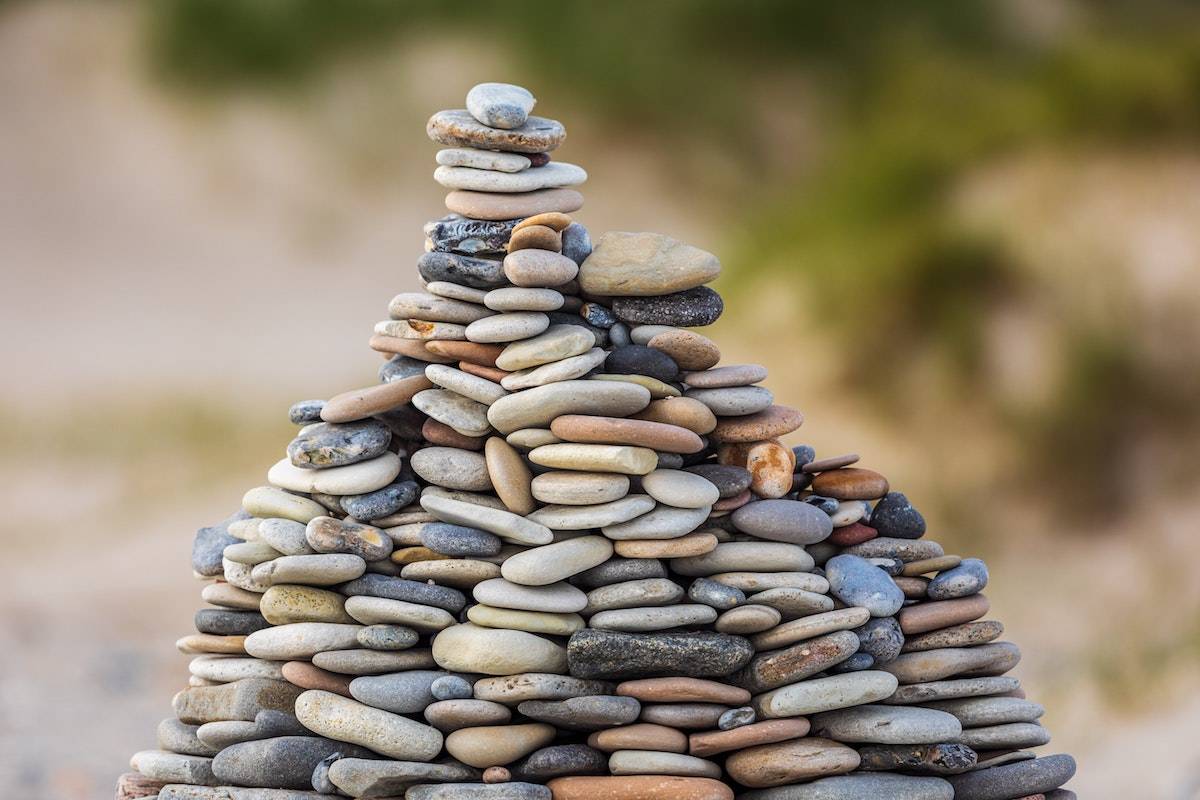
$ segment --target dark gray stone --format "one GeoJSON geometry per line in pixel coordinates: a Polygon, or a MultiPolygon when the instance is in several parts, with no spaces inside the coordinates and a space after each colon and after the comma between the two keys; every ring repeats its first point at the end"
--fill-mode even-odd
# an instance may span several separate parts
{"type": "Polygon", "coordinates": [[[455,613],[462,611],[466,604],[466,598],[462,592],[452,588],[406,579],[367,573],[359,578],[340,585],[337,590],[346,596],[361,595],[380,597],[433,606],[455,613]]]}
{"type": "Polygon", "coordinates": [[[271,626],[260,613],[247,610],[237,610],[213,608],[205,608],[197,611],[194,616],[194,623],[197,631],[204,634],[223,635],[246,635],[271,626]]]}
{"type": "Polygon", "coordinates": [[[440,219],[429,222],[424,226],[425,236],[432,242],[434,251],[456,253],[469,256],[504,255],[513,229],[519,220],[496,221],[476,220],[456,214],[450,214],[440,219]]]}
{"type": "Polygon", "coordinates": [[[797,470],[816,459],[816,453],[815,448],[809,445],[803,444],[791,447],[796,459],[796,468],[797,470]]]}
{"type": "Polygon", "coordinates": [[[679,368],[675,361],[664,352],[644,345],[633,344],[615,349],[608,354],[604,366],[605,372],[612,374],[644,375],[666,382],[675,381],[679,374],[679,368]]]}
{"type": "Polygon", "coordinates": [[[727,610],[745,602],[747,595],[741,590],[708,578],[696,578],[688,588],[688,598],[694,602],[703,604],[719,610],[727,610]]]}
{"type": "Polygon", "coordinates": [[[428,282],[445,281],[480,289],[494,289],[507,285],[507,280],[504,274],[501,261],[443,252],[427,252],[420,257],[417,264],[419,275],[428,282]]]}
{"type": "Polygon", "coordinates": [[[571,577],[569,582],[585,590],[589,590],[612,584],[641,579],[667,577],[667,572],[662,562],[657,559],[631,559],[614,557],[601,564],[571,577]]]}
{"type": "Polygon", "coordinates": [[[723,311],[723,302],[719,294],[707,286],[700,286],[671,294],[659,296],[637,297],[619,297],[613,299],[613,310],[617,317],[627,323],[641,325],[651,324],[684,327],[697,327],[710,325],[718,319],[723,311]]]}
{"type": "Polygon", "coordinates": [[[519,703],[518,710],[521,714],[536,720],[549,723],[560,729],[584,731],[593,731],[632,723],[637,719],[641,709],[641,703],[633,697],[596,695],[570,698],[559,701],[530,700],[519,703]]]}
{"type": "Polygon", "coordinates": [[[831,518],[821,510],[807,503],[784,499],[769,499],[747,503],[733,512],[732,521],[737,529],[758,538],[800,545],[814,544],[828,538],[833,530],[831,518]]]}
{"type": "Polygon", "coordinates": [[[862,760],[859,769],[863,771],[897,771],[939,775],[960,774],[971,769],[977,764],[977,753],[965,745],[953,743],[938,744],[864,745],[858,749],[862,760]]]}
{"type": "Polygon", "coordinates": [[[446,672],[435,670],[411,670],[389,674],[357,677],[350,684],[350,692],[353,698],[369,706],[400,714],[419,714],[434,701],[430,688],[434,681],[447,675],[446,672]]]}
{"type": "Polygon", "coordinates": [[[948,778],[954,789],[954,800],[1008,800],[1051,791],[1061,786],[1073,777],[1076,769],[1075,760],[1069,755],[1059,754],[983,769],[948,778]]]}
{"type": "Polygon", "coordinates": [[[589,232],[583,225],[577,222],[573,222],[561,233],[562,243],[562,254],[578,264],[582,264],[591,253],[593,248],[589,232]]]}
{"type": "Polygon", "coordinates": [[[880,536],[907,539],[921,538],[926,531],[926,523],[924,517],[912,505],[902,492],[890,492],[877,502],[870,517],[870,525],[878,531],[880,536]]]}
{"type": "Polygon", "coordinates": [[[932,600],[943,600],[959,598],[977,594],[986,587],[989,577],[988,568],[982,560],[975,558],[966,558],[957,567],[938,573],[927,586],[927,596],[932,600]]]}
{"type": "Polygon", "coordinates": [[[833,674],[838,674],[861,671],[871,669],[875,664],[875,659],[871,654],[863,652],[857,652],[846,659],[830,668],[829,672],[833,674]]]}
{"type": "MultiPolygon", "coordinates": [[[[609,308],[605,307],[593,302],[594,303],[585,303],[580,310],[580,316],[591,325],[607,330],[612,328],[618,321],[616,317],[609,308]]],[[[614,346],[624,346],[625,343],[618,345],[614,342],[614,346]]]]}
{"type": "Polygon", "coordinates": [[[386,425],[373,420],[348,423],[318,423],[307,428],[288,445],[287,452],[292,464],[300,468],[321,469],[347,465],[370,459],[380,455],[386,451],[391,440],[391,432],[386,425]]]}
{"type": "Polygon", "coordinates": [[[320,414],[325,404],[325,400],[304,400],[294,403],[289,409],[288,415],[290,421],[294,424],[300,425],[315,422],[319,422],[321,419],[320,414]]]}
{"type": "Polygon", "coordinates": [[[285,736],[236,744],[225,748],[214,757],[212,765],[214,775],[224,784],[249,787],[293,789],[311,789],[312,772],[322,760],[336,753],[363,758],[371,757],[370,751],[354,745],[313,736],[285,736]]]}
{"type": "Polygon", "coordinates": [[[388,383],[419,375],[423,375],[428,364],[404,355],[395,355],[381,366],[378,372],[380,383],[388,383]]]}
{"type": "Polygon", "coordinates": [[[407,480],[394,483],[367,494],[341,496],[340,504],[345,513],[357,520],[367,522],[389,516],[412,504],[420,495],[420,485],[414,481],[407,480]]]}
{"type": "Polygon", "coordinates": [[[827,515],[831,515],[836,512],[839,504],[837,499],[818,495],[811,495],[803,499],[803,502],[819,509],[827,515]]]}
{"type": "Polygon", "coordinates": [[[193,570],[204,577],[215,577],[223,575],[222,555],[225,547],[243,541],[227,533],[229,525],[235,521],[249,519],[250,515],[243,510],[239,511],[217,524],[198,529],[193,544],[191,560],[193,570]]]}
{"type": "Polygon", "coordinates": [[[739,495],[750,487],[752,477],[750,472],[743,467],[710,463],[688,466],[685,470],[700,475],[716,485],[722,498],[730,498],[739,495]]]}
{"type": "Polygon", "coordinates": [[[502,543],[499,537],[489,532],[465,526],[439,522],[432,522],[421,525],[420,538],[422,544],[429,549],[441,554],[454,557],[489,557],[499,554],[502,543]]]}
{"type": "Polygon", "coordinates": [[[588,679],[623,679],[677,675],[689,675],[695,677],[724,677],[744,667],[755,653],[749,641],[739,636],[707,632],[638,634],[587,629],[573,634],[568,643],[568,665],[572,676],[588,679]]]}
{"type": "Polygon", "coordinates": [[[860,641],[860,651],[870,654],[876,663],[885,664],[895,659],[901,652],[906,639],[895,617],[876,617],[854,630],[860,641]]]}
{"type": "Polygon", "coordinates": [[[415,645],[419,640],[419,634],[414,630],[401,625],[385,624],[368,625],[357,632],[356,639],[361,646],[368,649],[390,651],[407,649],[415,645]]]}
{"type": "Polygon", "coordinates": [[[593,748],[583,744],[550,745],[538,750],[509,767],[513,778],[520,781],[544,782],[557,777],[573,775],[608,775],[607,755],[593,748]]]}

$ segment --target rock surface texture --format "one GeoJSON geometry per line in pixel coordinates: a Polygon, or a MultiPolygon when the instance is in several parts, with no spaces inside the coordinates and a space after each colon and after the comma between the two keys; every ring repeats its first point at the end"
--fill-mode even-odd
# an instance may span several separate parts
{"type": "Polygon", "coordinates": [[[662,234],[615,232],[594,238],[571,215],[583,206],[584,169],[550,158],[567,136],[560,122],[532,115],[535,95],[519,87],[488,82],[472,89],[462,110],[439,111],[428,124],[450,213],[425,225],[426,251],[417,264],[423,290],[395,296],[369,342],[385,359],[376,382],[290,408],[296,437],[232,516],[197,533],[192,565],[207,604],[177,647],[192,658],[189,677],[152,747],[134,755],[116,797],[167,800],[297,800],[330,796],[438,800],[783,800],[1068,797],[1073,759],[1029,752],[1050,740],[1038,706],[1009,674],[1021,656],[988,613],[986,564],[950,554],[927,537],[922,513],[858,457],[787,444],[805,420],[800,411],[775,403],[761,365],[722,364],[718,345],[696,328],[715,322],[725,305],[709,284],[721,274],[715,255],[662,234]]]}

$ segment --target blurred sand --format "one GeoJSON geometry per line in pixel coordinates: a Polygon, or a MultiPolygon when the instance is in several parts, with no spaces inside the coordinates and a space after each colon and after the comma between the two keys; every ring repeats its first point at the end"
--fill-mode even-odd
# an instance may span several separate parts
{"type": "MultiPolygon", "coordinates": [[[[228,514],[287,442],[283,411],[293,399],[322,396],[372,378],[378,362],[364,343],[391,294],[414,287],[421,224],[441,207],[422,121],[474,82],[473,60],[442,42],[373,66],[369,83],[341,74],[308,97],[289,101],[247,95],[219,105],[182,105],[145,82],[127,9],[50,3],[0,11],[0,201],[0,333],[10,377],[0,388],[0,400],[12,416],[4,441],[15,456],[0,467],[8,512],[0,529],[6,577],[0,591],[0,774],[5,796],[50,800],[105,799],[132,751],[153,746],[155,726],[186,679],[186,659],[172,649],[200,601],[187,561],[193,530],[228,514]],[[385,112],[384,141],[343,134],[354,121],[385,112]]],[[[1046,703],[1053,750],[1073,752],[1082,765],[1073,787],[1086,798],[1190,798],[1200,796],[1200,587],[1191,578],[1200,548],[1193,533],[1200,502],[1147,498],[1138,524],[1111,531],[1083,529],[1068,507],[1050,519],[1026,512],[1021,497],[1011,497],[1006,539],[981,545],[993,571],[993,611],[1028,655],[1017,671],[1033,699],[1046,703]]],[[[806,411],[805,439],[827,454],[855,449],[917,500],[956,490],[987,495],[987,451],[961,447],[971,416],[945,421],[945,440],[913,443],[854,399],[820,384],[835,363],[803,316],[794,322],[803,355],[770,334],[771,312],[788,313],[787,294],[753,289],[717,328],[727,362],[755,359],[769,366],[776,397],[806,411]]],[[[670,183],[660,144],[637,142],[614,149],[582,113],[544,98],[544,109],[566,121],[572,137],[563,154],[591,171],[583,220],[593,230],[655,228],[720,252],[719,223],[729,212],[718,197],[697,202],[670,183]]],[[[930,534],[954,543],[971,537],[934,517],[930,534]]]]}

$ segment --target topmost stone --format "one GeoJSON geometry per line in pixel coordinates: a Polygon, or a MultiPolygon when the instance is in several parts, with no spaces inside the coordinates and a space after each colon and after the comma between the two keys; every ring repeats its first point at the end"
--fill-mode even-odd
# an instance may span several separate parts
{"type": "Polygon", "coordinates": [[[662,234],[649,233],[608,232],[601,236],[590,255],[581,266],[578,275],[581,287],[588,293],[605,296],[657,296],[694,288],[714,280],[720,274],[720,263],[713,254],[662,234]]]}
{"type": "Polygon", "coordinates": [[[465,109],[440,111],[432,116],[427,124],[427,135],[436,142],[452,147],[470,147],[479,149],[521,153],[542,153],[553,150],[563,142],[566,136],[565,128],[558,121],[537,117],[529,117],[524,124],[509,130],[495,128],[482,124],[465,109]]]}
{"type": "Polygon", "coordinates": [[[469,112],[478,122],[489,127],[510,130],[523,126],[537,101],[531,93],[522,87],[503,83],[481,83],[472,88],[466,96],[466,105],[469,112]]]}

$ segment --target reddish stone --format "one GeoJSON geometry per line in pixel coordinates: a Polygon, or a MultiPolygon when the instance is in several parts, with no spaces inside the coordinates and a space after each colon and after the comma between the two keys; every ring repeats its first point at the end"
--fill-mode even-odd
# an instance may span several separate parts
{"type": "Polygon", "coordinates": [[[860,522],[856,522],[849,525],[836,528],[826,542],[841,547],[849,547],[876,538],[878,534],[877,530],[860,522]]]}

